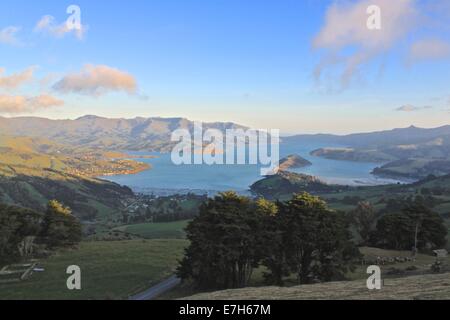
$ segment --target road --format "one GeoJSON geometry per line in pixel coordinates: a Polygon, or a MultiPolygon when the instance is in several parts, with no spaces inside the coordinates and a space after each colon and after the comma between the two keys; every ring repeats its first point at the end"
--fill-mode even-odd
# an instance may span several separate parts
{"type": "Polygon", "coordinates": [[[179,278],[174,275],[167,279],[154,286],[143,292],[136,295],[130,297],[129,300],[137,300],[141,301],[146,300],[152,300],[158,296],[172,289],[180,283],[181,281],[179,278]]]}

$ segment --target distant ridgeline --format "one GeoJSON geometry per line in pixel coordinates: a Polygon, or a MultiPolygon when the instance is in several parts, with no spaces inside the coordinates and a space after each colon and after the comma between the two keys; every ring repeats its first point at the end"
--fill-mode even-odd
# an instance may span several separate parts
{"type": "MultiPolygon", "coordinates": [[[[368,133],[363,133],[341,136],[324,134],[314,135],[299,135],[283,138],[283,143],[303,143],[318,142],[342,145],[344,148],[325,148],[312,151],[313,155],[331,159],[380,163],[381,167],[372,173],[387,177],[421,179],[430,174],[443,175],[450,173],[450,125],[432,129],[423,129],[412,126],[408,128],[368,133]]],[[[85,116],[74,120],[52,120],[32,117],[10,118],[0,118],[0,134],[18,136],[45,138],[62,144],[87,148],[98,148],[110,150],[121,150],[170,152],[175,144],[171,140],[171,133],[178,129],[186,129],[193,132],[194,122],[183,118],[154,118],[112,119],[93,116],[85,116]]],[[[217,129],[223,131],[230,129],[249,129],[239,124],[216,122],[204,124],[204,129],[217,129]]]]}
{"type": "MultiPolygon", "coordinates": [[[[15,118],[0,118],[0,203],[15,204],[40,210],[48,200],[56,199],[71,207],[75,215],[86,220],[93,220],[117,214],[116,219],[120,219],[123,210],[135,196],[129,188],[94,178],[98,176],[113,174],[129,174],[148,169],[148,165],[133,160],[116,150],[170,151],[174,144],[169,139],[173,130],[185,128],[192,131],[194,122],[181,118],[156,118],[110,119],[93,116],[87,116],[74,120],[53,120],[29,117],[15,118]]],[[[286,172],[290,169],[312,165],[309,161],[297,155],[291,155],[281,160],[280,174],[262,179],[251,186],[253,193],[270,198],[286,197],[295,192],[305,191],[322,195],[326,198],[340,201],[336,194],[343,192],[350,194],[343,197],[380,200],[380,197],[399,195],[405,196],[412,192],[440,192],[448,186],[446,175],[450,173],[450,126],[433,129],[422,129],[413,127],[388,131],[341,136],[327,135],[303,135],[283,138],[282,143],[320,142],[341,145],[345,148],[326,148],[313,151],[312,155],[342,160],[379,162],[380,166],[373,173],[382,176],[427,179],[417,184],[405,186],[353,187],[329,185],[314,177],[286,172]],[[428,187],[433,182],[438,186],[428,187]]],[[[246,128],[235,123],[204,123],[204,129],[213,128],[220,130],[246,128]]]]}
{"type": "Polygon", "coordinates": [[[301,135],[284,138],[285,142],[300,142],[311,141],[339,144],[345,147],[337,148],[322,148],[311,152],[312,155],[337,160],[382,163],[381,167],[372,171],[375,175],[394,178],[403,178],[422,179],[431,174],[438,176],[450,174],[450,125],[432,129],[423,129],[412,126],[408,128],[369,133],[353,134],[344,136],[326,135],[301,135]]]}
{"type": "MultiPolygon", "coordinates": [[[[59,143],[75,146],[116,150],[120,150],[168,152],[172,150],[174,143],[170,141],[172,132],[178,129],[194,130],[194,122],[183,118],[144,118],[140,117],[132,119],[112,119],[93,116],[85,116],[74,120],[54,120],[30,117],[12,118],[0,118],[0,134],[46,138],[59,143]]],[[[249,129],[233,123],[203,123],[204,130],[211,129],[217,129],[223,132],[227,129],[249,129]]]]}

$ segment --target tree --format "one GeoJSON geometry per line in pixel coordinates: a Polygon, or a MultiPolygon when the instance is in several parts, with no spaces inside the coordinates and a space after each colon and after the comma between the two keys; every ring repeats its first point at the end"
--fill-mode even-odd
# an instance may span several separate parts
{"type": "Polygon", "coordinates": [[[376,239],[380,245],[390,249],[409,250],[412,248],[421,249],[430,248],[428,249],[443,247],[446,243],[447,228],[444,221],[440,215],[432,211],[426,206],[421,198],[417,197],[408,201],[404,206],[400,213],[393,213],[384,215],[377,223],[376,239]]]}
{"type": "Polygon", "coordinates": [[[76,217],[72,215],[71,209],[62,205],[62,204],[55,200],[52,200],[48,202],[46,211],[43,222],[43,226],[41,236],[45,244],[50,248],[72,246],[80,242],[82,237],[82,228],[80,223],[76,217]]]}
{"type": "Polygon", "coordinates": [[[33,253],[36,237],[40,234],[42,215],[32,210],[12,206],[0,205],[0,264],[11,262],[19,258],[34,254],[33,253]]]}
{"type": "Polygon", "coordinates": [[[260,213],[252,208],[251,202],[248,198],[239,196],[233,192],[225,192],[208,201],[201,206],[199,214],[187,227],[187,237],[190,241],[190,245],[185,252],[185,256],[178,269],[178,275],[183,279],[193,279],[196,285],[203,289],[219,289],[243,287],[247,285],[253,270],[261,259],[261,239],[260,235],[261,225],[260,213]]]}
{"type": "Polygon", "coordinates": [[[356,229],[361,239],[361,245],[365,245],[369,242],[371,233],[375,227],[376,223],[377,217],[373,208],[372,204],[369,202],[359,202],[357,206],[354,210],[350,212],[350,217],[352,224],[356,229]]]}
{"type": "Polygon", "coordinates": [[[293,199],[281,205],[280,210],[280,216],[283,235],[283,247],[290,270],[298,275],[298,280],[301,284],[310,283],[314,280],[327,281],[344,278],[344,274],[353,268],[355,260],[359,255],[359,251],[351,241],[351,237],[344,215],[338,214],[327,207],[326,203],[319,198],[306,193],[294,195],[293,199]]]}
{"type": "Polygon", "coordinates": [[[382,216],[377,223],[376,229],[375,240],[374,246],[375,245],[390,249],[401,250],[405,249],[408,250],[412,248],[413,244],[414,231],[414,227],[410,219],[405,215],[401,213],[390,213],[382,216]]]}
{"type": "Polygon", "coordinates": [[[177,272],[182,279],[192,279],[197,286],[203,289],[221,289],[243,287],[247,285],[253,270],[261,264],[265,265],[269,272],[265,274],[266,280],[273,284],[282,285],[284,276],[296,273],[301,283],[308,283],[315,279],[323,281],[342,279],[347,271],[353,268],[354,261],[359,255],[359,251],[352,242],[346,217],[329,209],[323,201],[306,193],[298,195],[286,203],[275,203],[262,199],[254,201],[231,192],[225,192],[201,205],[199,215],[187,226],[187,237],[190,241],[190,245],[186,250],[177,272]]]}
{"type": "Polygon", "coordinates": [[[282,286],[283,284],[283,277],[289,275],[289,271],[286,260],[285,251],[283,245],[283,234],[280,216],[279,215],[279,203],[275,203],[264,199],[258,199],[255,204],[255,209],[261,217],[262,224],[261,237],[262,259],[261,263],[269,270],[264,275],[265,280],[268,284],[282,286]]]}
{"type": "Polygon", "coordinates": [[[429,248],[438,248],[444,246],[446,243],[447,229],[444,221],[440,215],[430,210],[425,204],[425,200],[419,197],[407,204],[403,210],[403,213],[411,219],[411,223],[414,227],[414,248],[418,249],[429,248]]]}

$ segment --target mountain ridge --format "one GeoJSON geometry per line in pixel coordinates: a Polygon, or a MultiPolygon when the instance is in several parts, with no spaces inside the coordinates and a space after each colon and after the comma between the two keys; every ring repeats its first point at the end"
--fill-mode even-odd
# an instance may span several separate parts
{"type": "Polygon", "coordinates": [[[347,144],[351,146],[357,146],[361,145],[366,146],[376,146],[382,144],[393,144],[410,143],[411,141],[418,142],[429,140],[443,136],[450,136],[450,125],[445,125],[433,128],[420,128],[413,125],[405,128],[396,128],[389,130],[383,130],[370,132],[354,133],[343,135],[319,133],[320,134],[301,134],[284,137],[283,140],[287,142],[305,139],[318,141],[322,140],[328,142],[347,144]]]}
{"type": "MultiPolygon", "coordinates": [[[[186,129],[192,132],[194,128],[194,121],[179,117],[168,118],[156,117],[143,118],[137,117],[132,119],[118,118],[107,118],[91,115],[87,115],[73,120],[67,119],[61,120],[33,117],[24,117],[10,118],[0,117],[0,134],[8,135],[46,138],[59,143],[88,147],[119,150],[146,151],[157,151],[164,152],[169,150],[175,144],[170,140],[172,132],[178,129],[186,129]]],[[[232,129],[249,129],[244,126],[230,122],[211,122],[203,124],[204,129],[217,129],[221,130],[232,129]]]]}

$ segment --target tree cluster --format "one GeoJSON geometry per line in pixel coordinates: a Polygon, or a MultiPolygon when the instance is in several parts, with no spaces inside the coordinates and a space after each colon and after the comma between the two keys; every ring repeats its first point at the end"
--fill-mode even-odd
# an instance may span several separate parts
{"type": "Polygon", "coordinates": [[[447,230],[445,222],[441,216],[430,209],[430,205],[426,198],[420,196],[413,198],[409,198],[401,200],[390,200],[386,209],[376,212],[371,204],[367,202],[360,202],[356,208],[350,212],[350,220],[354,229],[357,233],[360,245],[368,245],[387,249],[404,250],[423,250],[441,248],[445,246],[446,242],[447,230]]]}
{"type": "Polygon", "coordinates": [[[414,248],[420,250],[434,249],[444,247],[447,242],[447,228],[443,219],[440,215],[430,210],[428,206],[423,202],[421,198],[417,198],[407,202],[399,212],[389,213],[382,216],[377,222],[375,231],[373,232],[371,241],[373,245],[384,248],[400,250],[410,250],[414,248]]]}
{"type": "Polygon", "coordinates": [[[207,201],[201,206],[199,215],[187,226],[187,236],[191,243],[187,249],[178,269],[178,275],[183,279],[191,279],[201,289],[216,289],[237,288],[247,286],[253,271],[260,266],[265,266],[267,270],[265,277],[270,284],[282,285],[285,277],[292,274],[296,275],[299,283],[311,283],[317,281],[327,281],[343,279],[346,272],[352,269],[359,255],[359,251],[351,240],[351,236],[345,215],[336,212],[328,208],[326,203],[318,198],[305,193],[295,195],[289,202],[272,202],[262,199],[255,201],[232,192],[225,192],[207,201]]]}
{"type": "Polygon", "coordinates": [[[52,249],[59,247],[65,247],[74,245],[81,241],[82,233],[81,223],[71,213],[70,209],[62,205],[56,201],[50,201],[47,206],[46,213],[40,213],[33,210],[12,206],[4,205],[0,205],[0,264],[12,262],[21,258],[33,256],[37,246],[52,249]]]}

